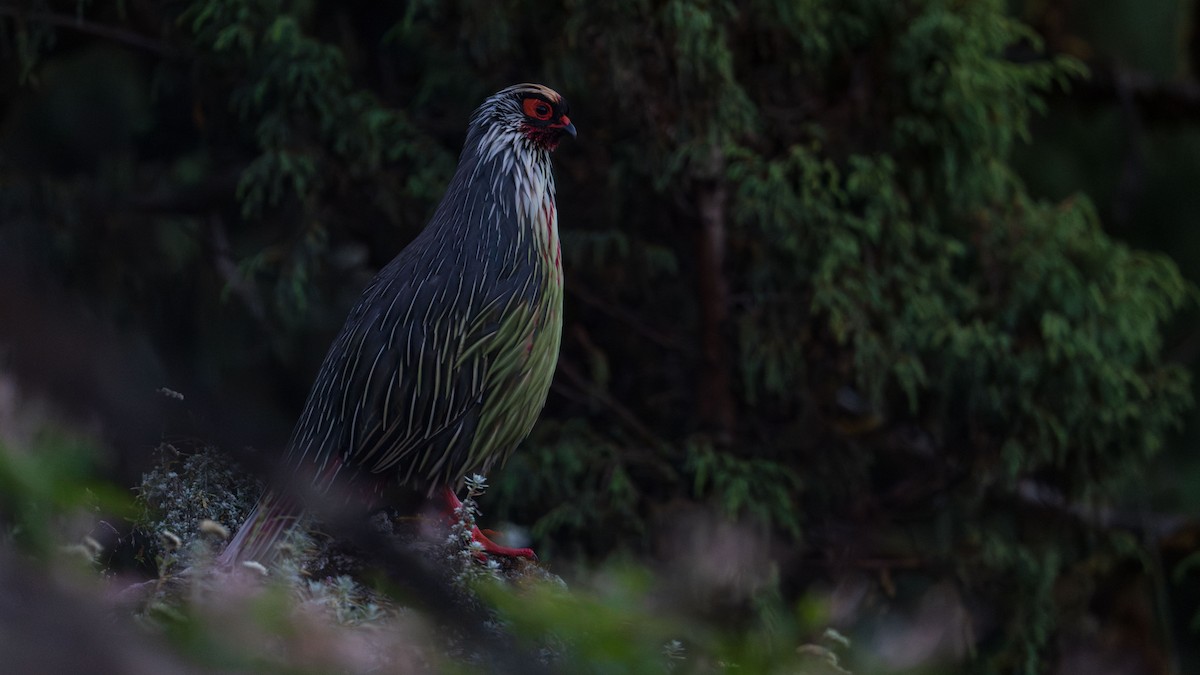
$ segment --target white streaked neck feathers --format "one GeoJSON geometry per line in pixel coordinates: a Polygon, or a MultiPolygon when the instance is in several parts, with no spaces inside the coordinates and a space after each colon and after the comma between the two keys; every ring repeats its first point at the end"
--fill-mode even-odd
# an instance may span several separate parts
{"type": "Polygon", "coordinates": [[[497,197],[496,202],[509,216],[508,209],[515,208],[519,226],[517,234],[519,246],[527,235],[532,236],[540,254],[557,266],[559,258],[559,240],[555,199],[555,184],[549,154],[546,150],[537,146],[518,130],[494,122],[478,139],[477,163],[470,177],[470,181],[489,181],[487,188],[497,197]],[[485,171],[490,172],[490,176],[480,174],[485,171]]]}

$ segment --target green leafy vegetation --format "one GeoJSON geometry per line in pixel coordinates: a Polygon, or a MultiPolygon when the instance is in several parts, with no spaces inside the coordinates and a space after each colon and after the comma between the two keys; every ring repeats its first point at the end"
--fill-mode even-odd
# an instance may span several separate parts
{"type": "Polygon", "coordinates": [[[88,560],[101,554],[102,550],[95,538],[102,519],[130,518],[133,514],[133,498],[129,493],[97,477],[96,466],[97,451],[92,442],[83,437],[65,432],[47,431],[38,434],[31,447],[18,450],[0,441],[0,509],[3,540],[40,556],[51,556],[63,546],[69,552],[83,554],[88,560]]]}

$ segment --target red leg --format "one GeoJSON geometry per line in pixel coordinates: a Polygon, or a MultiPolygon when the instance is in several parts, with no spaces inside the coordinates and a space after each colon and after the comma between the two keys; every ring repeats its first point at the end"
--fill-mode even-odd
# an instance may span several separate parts
{"type": "MultiPolygon", "coordinates": [[[[531,548],[515,548],[502,546],[492,541],[477,526],[472,529],[471,537],[482,546],[484,553],[514,557],[537,559],[536,555],[531,548]]],[[[453,490],[448,486],[444,488],[443,495],[447,503],[447,517],[454,523],[457,519],[456,511],[462,504],[453,490]]]]}

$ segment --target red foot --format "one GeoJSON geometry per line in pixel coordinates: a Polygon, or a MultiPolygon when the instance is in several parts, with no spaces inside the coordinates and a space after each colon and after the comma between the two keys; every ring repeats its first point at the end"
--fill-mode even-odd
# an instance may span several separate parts
{"type": "Polygon", "coordinates": [[[481,544],[485,553],[514,557],[522,557],[536,560],[537,556],[531,548],[515,548],[502,546],[491,541],[478,527],[474,527],[472,533],[473,540],[481,544]]]}
{"type": "MultiPolygon", "coordinates": [[[[531,548],[515,548],[502,546],[492,541],[476,525],[471,534],[473,540],[481,545],[484,553],[514,557],[530,558],[536,560],[537,556],[531,548]]],[[[457,520],[455,512],[462,504],[453,490],[449,487],[445,487],[443,493],[448,506],[447,517],[452,523],[457,520]]]]}

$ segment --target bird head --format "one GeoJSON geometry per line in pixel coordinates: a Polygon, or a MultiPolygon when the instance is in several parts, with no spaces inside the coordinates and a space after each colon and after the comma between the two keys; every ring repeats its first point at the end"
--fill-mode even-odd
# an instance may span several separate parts
{"type": "Polygon", "coordinates": [[[576,136],[576,129],[569,117],[569,105],[556,91],[542,85],[525,83],[511,86],[496,93],[483,103],[472,118],[472,126],[485,133],[489,131],[516,135],[525,139],[533,145],[548,152],[554,150],[564,135],[576,136]]]}

